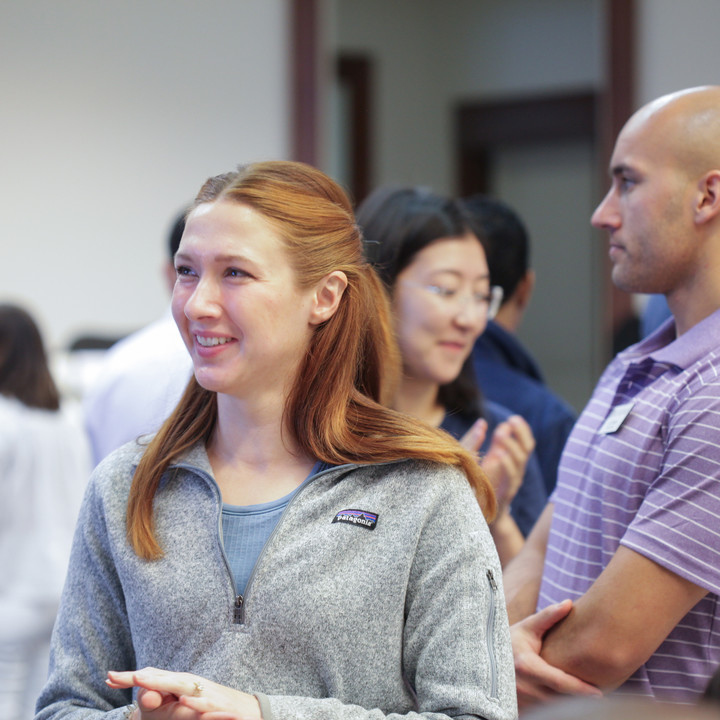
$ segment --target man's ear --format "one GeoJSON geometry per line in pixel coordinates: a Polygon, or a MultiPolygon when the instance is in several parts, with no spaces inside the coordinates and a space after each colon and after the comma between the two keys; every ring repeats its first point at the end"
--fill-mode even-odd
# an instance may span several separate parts
{"type": "Polygon", "coordinates": [[[698,183],[698,200],[694,210],[695,220],[696,224],[702,224],[714,218],[720,214],[720,170],[712,170],[704,175],[698,183]]]}
{"type": "Polygon", "coordinates": [[[314,304],[310,314],[309,323],[312,325],[317,325],[322,323],[331,318],[336,312],[344,292],[348,285],[348,281],[344,272],[340,271],[333,271],[327,275],[318,283],[313,300],[314,304]]]}
{"type": "Polygon", "coordinates": [[[525,310],[529,304],[534,290],[536,277],[533,269],[529,267],[525,274],[516,287],[515,292],[512,294],[516,296],[516,301],[519,307],[523,310],[525,310]]]}

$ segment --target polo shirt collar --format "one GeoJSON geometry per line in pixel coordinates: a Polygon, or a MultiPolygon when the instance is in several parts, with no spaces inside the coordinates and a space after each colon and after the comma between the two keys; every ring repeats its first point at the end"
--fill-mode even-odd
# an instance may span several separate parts
{"type": "Polygon", "coordinates": [[[710,352],[720,349],[720,308],[695,325],[677,339],[675,335],[675,324],[672,318],[667,321],[644,341],[635,347],[641,354],[651,358],[655,361],[685,369],[692,365],[710,352]]]}

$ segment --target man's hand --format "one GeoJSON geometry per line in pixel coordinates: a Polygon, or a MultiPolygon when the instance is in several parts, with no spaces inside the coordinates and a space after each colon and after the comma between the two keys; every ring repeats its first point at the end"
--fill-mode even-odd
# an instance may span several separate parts
{"type": "Polygon", "coordinates": [[[602,696],[600,689],[549,664],[540,657],[543,638],[547,631],[565,618],[572,611],[572,600],[566,600],[560,603],[550,606],[514,624],[511,628],[511,633],[516,675],[516,681],[519,709],[525,709],[540,702],[545,702],[562,694],[602,696]]]}

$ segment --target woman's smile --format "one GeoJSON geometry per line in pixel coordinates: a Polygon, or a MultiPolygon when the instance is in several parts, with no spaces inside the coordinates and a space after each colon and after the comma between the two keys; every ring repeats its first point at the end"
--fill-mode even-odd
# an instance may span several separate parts
{"type": "Polygon", "coordinates": [[[207,336],[197,335],[195,336],[197,343],[203,347],[213,347],[226,344],[235,341],[235,338],[229,337],[223,337],[207,336]]]}

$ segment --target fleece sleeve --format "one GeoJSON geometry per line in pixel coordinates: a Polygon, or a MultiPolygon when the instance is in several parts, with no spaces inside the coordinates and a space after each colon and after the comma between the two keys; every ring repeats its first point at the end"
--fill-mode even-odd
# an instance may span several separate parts
{"type": "Polygon", "coordinates": [[[111,542],[106,525],[106,508],[97,491],[96,472],[89,484],[81,509],[73,544],[69,569],[53,636],[48,681],[38,700],[36,720],[47,720],[61,717],[69,720],[120,719],[126,716],[127,705],[132,702],[131,690],[112,690],[104,683],[108,669],[135,667],[132,639],[121,584],[116,572],[111,542]]]}

